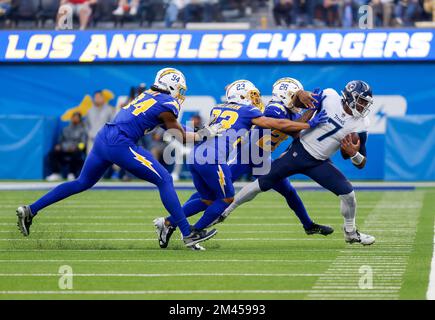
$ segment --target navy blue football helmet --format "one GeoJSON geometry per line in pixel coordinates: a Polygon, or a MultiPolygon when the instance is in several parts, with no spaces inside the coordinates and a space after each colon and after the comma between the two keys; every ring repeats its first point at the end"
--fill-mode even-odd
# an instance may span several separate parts
{"type": "Polygon", "coordinates": [[[373,97],[371,88],[366,82],[359,80],[354,80],[347,83],[347,84],[342,92],[342,98],[344,102],[348,105],[352,112],[354,117],[365,117],[370,112],[370,108],[373,103],[373,97]]]}

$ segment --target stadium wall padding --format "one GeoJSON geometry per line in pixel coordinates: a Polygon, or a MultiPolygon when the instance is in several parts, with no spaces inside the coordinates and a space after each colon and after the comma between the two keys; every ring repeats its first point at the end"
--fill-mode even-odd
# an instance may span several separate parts
{"type": "Polygon", "coordinates": [[[44,161],[54,142],[58,131],[58,119],[55,117],[9,115],[0,117],[0,179],[42,179],[44,175],[44,161]]]}
{"type": "Polygon", "coordinates": [[[422,180],[435,180],[435,115],[429,115],[423,116],[413,115],[415,116],[397,117],[388,118],[386,139],[385,164],[385,178],[389,180],[411,181],[422,180]]]}
{"type": "MultiPolygon", "coordinates": [[[[389,114],[402,115],[435,114],[435,76],[435,64],[428,62],[403,62],[387,63],[361,62],[359,63],[293,63],[289,64],[277,63],[260,64],[240,63],[215,63],[171,64],[186,73],[188,88],[188,95],[199,96],[212,96],[218,102],[224,93],[225,85],[237,79],[243,78],[252,80],[264,95],[270,95],[271,87],[276,79],[286,76],[298,78],[309,91],[317,87],[331,87],[339,91],[349,80],[360,79],[367,81],[372,87],[375,95],[397,97],[404,101],[399,114],[394,112],[396,108],[395,101],[384,110],[381,105],[374,115],[375,121],[385,119],[389,114]]],[[[153,81],[156,71],[169,64],[149,64],[145,63],[124,64],[5,64],[0,67],[0,115],[12,115],[16,114],[30,116],[59,117],[67,110],[78,105],[85,95],[91,94],[98,89],[109,89],[117,96],[128,95],[130,87],[143,82],[149,85],[153,81]]],[[[339,155],[334,158],[335,163],[350,179],[383,179],[391,176],[385,174],[384,162],[385,156],[385,129],[380,129],[374,134],[369,134],[368,145],[369,162],[364,170],[355,169],[348,161],[343,161],[339,155]]],[[[13,154],[0,155],[1,162],[23,162],[23,155],[31,152],[33,161],[25,168],[17,165],[12,176],[8,173],[11,169],[1,168],[0,178],[42,178],[42,169],[37,166],[43,162],[35,158],[42,156],[40,146],[36,145],[15,153],[17,158],[12,158],[13,154]]],[[[284,151],[287,144],[280,145],[275,155],[284,151]]],[[[211,107],[198,105],[198,110],[211,107]]],[[[1,145],[7,142],[3,136],[1,145]]],[[[8,127],[13,124],[3,124],[8,127]]],[[[26,132],[22,131],[24,137],[26,132]]]]}

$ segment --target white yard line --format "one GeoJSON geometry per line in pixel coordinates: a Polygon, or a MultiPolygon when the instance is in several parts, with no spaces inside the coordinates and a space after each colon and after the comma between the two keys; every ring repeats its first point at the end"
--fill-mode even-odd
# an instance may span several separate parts
{"type": "Polygon", "coordinates": [[[435,300],[435,225],[434,228],[434,232],[433,251],[433,255],[431,265],[430,278],[427,293],[427,299],[430,300],[435,300]]]}
{"type": "Polygon", "coordinates": [[[275,259],[193,259],[195,260],[187,259],[176,260],[162,259],[154,260],[148,259],[45,259],[10,259],[6,260],[0,260],[0,263],[61,263],[65,262],[72,263],[91,263],[95,264],[106,263],[143,263],[147,264],[162,263],[199,263],[197,262],[206,263],[226,263],[230,262],[237,263],[325,263],[332,262],[332,260],[323,260],[319,259],[313,260],[308,259],[296,260],[291,260],[283,259],[285,260],[275,259]]]}
{"type": "Polygon", "coordinates": [[[361,298],[384,299],[398,299],[409,256],[412,251],[416,232],[416,228],[424,197],[424,192],[405,193],[399,199],[392,193],[386,192],[367,217],[361,231],[377,236],[377,243],[373,244],[373,248],[364,248],[355,244],[341,251],[335,260],[321,277],[317,280],[307,298],[312,299],[357,299],[361,298]],[[384,232],[380,234],[372,231],[380,227],[384,230],[393,229],[397,223],[407,227],[399,233],[395,232],[384,232]],[[372,272],[372,287],[363,287],[367,283],[363,277],[368,275],[367,268],[372,272]],[[395,202],[396,207],[393,212],[384,208],[389,204],[395,202]],[[413,202],[413,210],[406,205],[413,202]],[[418,208],[414,208],[416,203],[420,204],[418,208]],[[381,260],[385,264],[378,264],[381,260]],[[379,245],[382,249],[378,250],[379,245]]]}
{"type": "MultiPolygon", "coordinates": [[[[146,277],[210,277],[317,277],[322,274],[304,273],[286,273],[282,274],[276,273],[195,273],[157,274],[117,274],[111,273],[105,274],[101,273],[101,274],[96,273],[84,274],[74,273],[74,277],[133,277],[137,278],[146,277]]],[[[59,277],[60,274],[56,273],[0,273],[0,277],[59,277]]]]}
{"type": "MultiPolygon", "coordinates": [[[[0,241],[25,241],[29,242],[34,241],[157,241],[157,238],[34,238],[36,239],[31,238],[25,239],[10,238],[6,239],[0,239],[0,241]]],[[[301,238],[234,238],[214,239],[213,237],[212,241],[301,241],[301,238]]],[[[338,241],[342,242],[342,239],[328,239],[328,240],[320,238],[308,238],[303,241],[338,241]]]]}
{"type": "Polygon", "coordinates": [[[0,295],[70,295],[148,295],[189,294],[301,294],[309,292],[309,290],[151,290],[129,291],[108,291],[98,290],[94,291],[90,290],[83,291],[79,290],[59,290],[57,291],[0,291],[0,295]]]}

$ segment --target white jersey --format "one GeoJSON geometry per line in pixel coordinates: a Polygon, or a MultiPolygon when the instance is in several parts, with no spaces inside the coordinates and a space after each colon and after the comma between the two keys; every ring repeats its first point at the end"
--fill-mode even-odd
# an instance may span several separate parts
{"type": "Polygon", "coordinates": [[[356,133],[367,132],[369,124],[368,118],[357,118],[346,113],[343,108],[341,97],[334,89],[326,89],[322,92],[326,98],[323,101],[323,108],[326,112],[329,118],[327,123],[321,124],[316,127],[302,131],[300,135],[300,141],[307,152],[315,158],[319,160],[325,160],[330,158],[340,147],[342,139],[347,135],[354,132],[356,133]]]}

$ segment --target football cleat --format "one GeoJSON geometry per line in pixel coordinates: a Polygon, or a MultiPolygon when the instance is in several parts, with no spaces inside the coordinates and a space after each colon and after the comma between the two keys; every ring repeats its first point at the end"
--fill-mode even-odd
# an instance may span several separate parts
{"type": "Polygon", "coordinates": [[[355,229],[353,232],[347,232],[344,230],[345,241],[350,244],[355,243],[359,243],[363,245],[370,245],[374,243],[376,238],[370,235],[364,234],[355,229]]]}
{"type": "Polygon", "coordinates": [[[206,249],[202,246],[198,244],[194,245],[189,248],[194,251],[205,251],[206,249]]]}
{"type": "Polygon", "coordinates": [[[314,223],[313,223],[311,227],[307,228],[304,228],[306,234],[309,235],[318,234],[326,236],[333,233],[334,231],[333,227],[321,225],[314,223]]]}
{"type": "Polygon", "coordinates": [[[224,222],[224,220],[229,216],[227,215],[221,215],[217,218],[207,226],[205,227],[208,228],[209,228],[216,224],[224,222]]]}
{"type": "Polygon", "coordinates": [[[156,232],[158,236],[158,239],[160,248],[167,248],[170,239],[173,233],[173,232],[177,229],[171,226],[167,226],[165,223],[165,218],[161,217],[157,218],[153,221],[156,228],[156,232]]]}
{"type": "Polygon", "coordinates": [[[201,230],[197,230],[193,229],[190,235],[182,238],[184,242],[187,247],[191,247],[194,246],[199,243],[207,240],[211,238],[217,234],[217,230],[213,229],[210,231],[204,230],[206,229],[201,230]]]}
{"type": "Polygon", "coordinates": [[[33,217],[29,206],[21,206],[17,208],[16,212],[18,219],[17,225],[21,233],[25,236],[29,236],[30,232],[30,227],[32,224],[33,217]]]}

